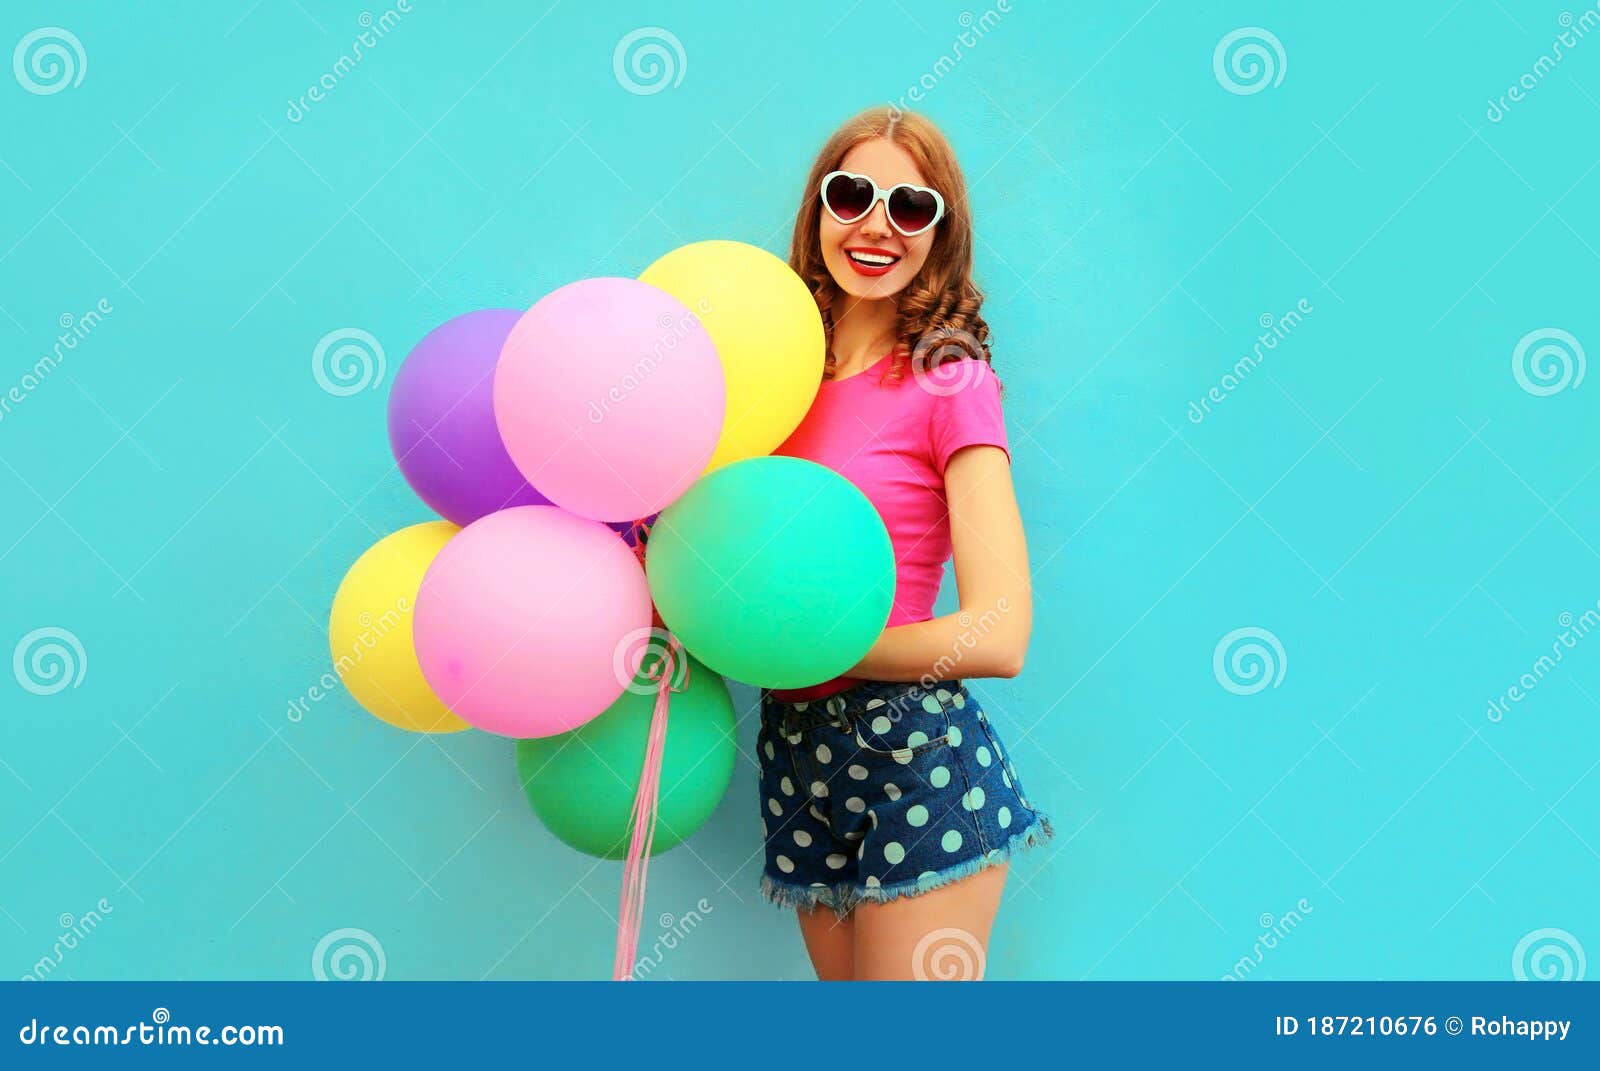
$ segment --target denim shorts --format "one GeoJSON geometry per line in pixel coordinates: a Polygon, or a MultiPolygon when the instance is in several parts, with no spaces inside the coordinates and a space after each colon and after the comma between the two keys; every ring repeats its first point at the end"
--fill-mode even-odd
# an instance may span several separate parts
{"type": "Polygon", "coordinates": [[[760,887],[764,898],[782,906],[811,909],[821,903],[842,914],[863,900],[881,902],[925,892],[1007,860],[1016,852],[1053,836],[1048,816],[1032,807],[991,722],[961,681],[945,681],[929,691],[914,683],[866,681],[833,695],[810,701],[783,701],[763,689],[757,747],[760,766],[759,793],[766,856],[760,887]]]}

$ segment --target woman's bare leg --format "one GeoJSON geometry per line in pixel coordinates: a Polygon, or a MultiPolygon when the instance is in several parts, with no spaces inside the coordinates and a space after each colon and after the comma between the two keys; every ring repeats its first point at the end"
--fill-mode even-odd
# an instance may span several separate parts
{"type": "Polygon", "coordinates": [[[861,980],[980,980],[983,974],[991,930],[1009,868],[1004,863],[980,871],[935,890],[886,902],[863,902],[854,909],[854,978],[861,980]]]}
{"type": "Polygon", "coordinates": [[[829,907],[819,906],[813,910],[797,909],[797,916],[804,941],[819,981],[843,981],[853,979],[854,941],[855,928],[853,912],[838,917],[829,907]]]}

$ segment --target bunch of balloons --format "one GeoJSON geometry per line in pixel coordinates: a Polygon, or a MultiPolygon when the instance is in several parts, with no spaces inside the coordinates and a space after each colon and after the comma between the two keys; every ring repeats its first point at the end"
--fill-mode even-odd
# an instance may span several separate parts
{"type": "Polygon", "coordinates": [[[329,634],[334,661],[345,685],[367,711],[414,733],[445,733],[474,728],[517,739],[516,762],[532,809],[560,840],[594,856],[631,859],[644,816],[652,828],[644,854],[670,849],[706,821],[728,787],[736,756],[733,706],[722,675],[761,687],[798,687],[835,677],[859,661],[885,626],[894,590],[894,556],[880,516],[846,479],[810,461],[768,455],[793,432],[814,399],[823,371],[824,333],[814,298],[784,262],[755,246],[705,240],[663,255],[637,278],[592,278],[561,286],[526,310],[488,309],[460,315],[433,330],[409,353],[394,381],[387,414],[390,444],[407,483],[441,517],[382,538],[355,562],[334,596],[329,634]]]}

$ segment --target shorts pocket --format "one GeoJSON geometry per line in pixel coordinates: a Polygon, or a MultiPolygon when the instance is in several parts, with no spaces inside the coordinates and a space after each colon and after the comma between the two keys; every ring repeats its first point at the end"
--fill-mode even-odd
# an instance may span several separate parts
{"type": "Polygon", "coordinates": [[[951,729],[948,711],[930,697],[929,706],[924,706],[921,697],[909,689],[900,694],[887,697],[881,695],[868,698],[859,708],[849,711],[854,742],[862,751],[891,759],[900,764],[908,764],[914,759],[936,749],[950,747],[951,729]]]}

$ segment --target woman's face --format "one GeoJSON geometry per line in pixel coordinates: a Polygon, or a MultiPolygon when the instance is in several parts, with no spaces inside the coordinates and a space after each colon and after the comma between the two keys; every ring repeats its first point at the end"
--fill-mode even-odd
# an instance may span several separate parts
{"type": "MultiPolygon", "coordinates": [[[[903,237],[887,221],[886,204],[880,199],[866,215],[847,224],[838,221],[819,203],[821,252],[834,281],[843,292],[859,299],[874,300],[891,297],[906,287],[923,266],[929,254],[939,224],[911,238],[903,237]]],[[[870,177],[885,192],[898,184],[929,185],[912,159],[900,146],[880,138],[863,142],[849,151],[837,168],[870,177]]]]}

